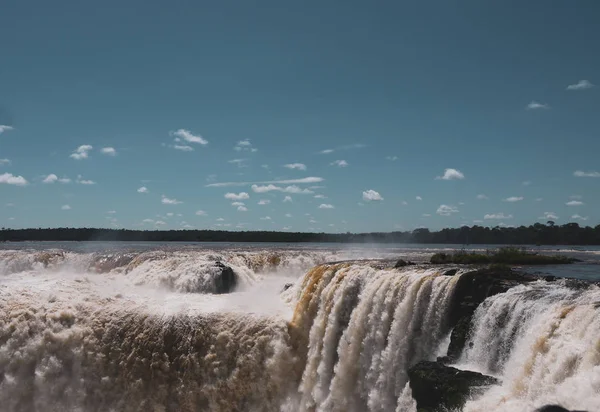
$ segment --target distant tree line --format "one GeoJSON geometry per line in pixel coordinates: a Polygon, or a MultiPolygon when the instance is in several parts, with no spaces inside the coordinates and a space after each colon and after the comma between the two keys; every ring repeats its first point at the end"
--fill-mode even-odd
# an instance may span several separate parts
{"type": "Polygon", "coordinates": [[[257,231],[174,230],[162,231],[150,231],[119,229],[75,228],[0,229],[0,241],[91,241],[186,242],[283,242],[287,243],[304,242],[369,243],[413,243],[436,244],[462,244],[561,245],[600,245],[600,225],[593,227],[581,227],[576,222],[558,226],[549,220],[548,224],[537,223],[530,226],[522,226],[513,228],[501,227],[464,226],[459,228],[448,228],[437,231],[431,231],[427,229],[417,229],[411,232],[342,233],[338,234],[293,232],[257,231]]]}

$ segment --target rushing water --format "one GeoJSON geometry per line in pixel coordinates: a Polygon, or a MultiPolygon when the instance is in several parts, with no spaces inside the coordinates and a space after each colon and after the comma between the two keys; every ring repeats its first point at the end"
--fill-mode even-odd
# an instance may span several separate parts
{"type": "MultiPolygon", "coordinates": [[[[39,247],[0,251],[0,410],[9,412],[52,411],[86,412],[97,411],[415,411],[406,370],[421,359],[434,359],[447,348],[449,329],[447,318],[455,285],[461,274],[444,277],[438,269],[420,266],[398,270],[374,261],[325,264],[360,258],[392,258],[397,250],[302,248],[265,248],[129,247],[125,250],[95,246],[94,250],[54,245],[53,249],[39,247]],[[214,295],[220,268],[216,261],[233,268],[237,281],[234,291],[214,295]]],[[[487,299],[475,312],[470,341],[457,366],[497,376],[502,382],[466,404],[465,411],[528,411],[550,402],[591,411],[600,409],[600,291],[596,285],[572,288],[561,282],[536,282],[487,299]]]]}

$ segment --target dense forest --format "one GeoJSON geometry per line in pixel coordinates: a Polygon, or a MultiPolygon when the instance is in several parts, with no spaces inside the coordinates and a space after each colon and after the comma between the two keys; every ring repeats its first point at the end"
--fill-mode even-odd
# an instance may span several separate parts
{"type": "Polygon", "coordinates": [[[363,233],[346,233],[338,234],[316,233],[300,233],[265,231],[238,231],[188,230],[149,231],[118,229],[74,228],[34,229],[0,229],[0,241],[152,241],[169,242],[173,241],[188,242],[326,242],[353,243],[415,243],[438,244],[500,244],[523,245],[600,245],[600,225],[593,227],[581,227],[576,223],[557,225],[550,221],[546,224],[537,224],[512,228],[500,227],[464,226],[460,228],[449,228],[438,231],[431,231],[427,229],[417,229],[411,232],[363,233]]]}

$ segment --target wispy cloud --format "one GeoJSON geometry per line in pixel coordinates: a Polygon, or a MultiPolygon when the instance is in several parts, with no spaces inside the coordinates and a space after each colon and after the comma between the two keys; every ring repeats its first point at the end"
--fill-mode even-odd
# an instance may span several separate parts
{"type": "Polygon", "coordinates": [[[228,193],[224,195],[225,198],[231,200],[244,200],[249,199],[249,194],[245,192],[241,192],[237,194],[235,193],[228,193]]]}
{"type": "Polygon", "coordinates": [[[586,221],[590,218],[588,217],[584,217],[578,214],[575,214],[571,216],[571,219],[577,220],[581,220],[586,221]]]}
{"type": "Polygon", "coordinates": [[[54,174],[49,174],[43,179],[42,183],[49,184],[56,183],[54,182],[58,181],[58,177],[54,174]]]}
{"type": "Polygon", "coordinates": [[[260,220],[271,220],[271,217],[269,216],[264,216],[266,217],[261,217],[260,220]]]}
{"type": "Polygon", "coordinates": [[[291,202],[292,202],[292,200],[291,196],[285,196],[283,200],[284,203],[291,202]]]}
{"type": "Polygon", "coordinates": [[[323,199],[328,198],[324,195],[320,194],[316,195],[315,194],[314,198],[319,199],[323,199]]]}
{"type": "Polygon", "coordinates": [[[284,167],[290,169],[294,170],[298,170],[305,171],[307,168],[305,164],[299,163],[293,163],[289,164],[285,164],[284,167]]]}
{"type": "Polygon", "coordinates": [[[557,220],[560,218],[553,212],[544,212],[543,216],[540,216],[539,219],[542,220],[557,220]]]}
{"type": "Polygon", "coordinates": [[[201,210],[197,210],[195,213],[195,215],[200,216],[207,216],[207,213],[205,211],[201,210]]]}
{"type": "Polygon", "coordinates": [[[163,204],[170,205],[175,205],[183,203],[183,202],[178,200],[174,198],[169,198],[164,195],[162,195],[162,197],[161,201],[163,204]]]}
{"type": "Polygon", "coordinates": [[[449,216],[453,214],[454,213],[458,213],[459,211],[456,207],[448,205],[443,204],[438,207],[436,213],[442,216],[449,216]]]}
{"type": "Polygon", "coordinates": [[[0,158],[0,166],[9,165],[11,164],[11,161],[9,159],[5,158],[0,158]]]}
{"type": "Polygon", "coordinates": [[[80,160],[89,158],[89,153],[93,148],[93,146],[89,145],[80,145],[70,156],[70,157],[76,160],[80,160]]]}
{"type": "Polygon", "coordinates": [[[567,206],[581,206],[585,204],[581,201],[577,200],[572,200],[566,203],[567,206]]]}
{"type": "Polygon", "coordinates": [[[221,222],[224,221],[226,220],[224,218],[219,218],[215,220],[221,222]]]}
{"type": "Polygon", "coordinates": [[[388,156],[387,155],[386,160],[392,161],[394,161],[398,160],[398,156],[388,156]]]}
{"type": "Polygon", "coordinates": [[[380,201],[384,200],[382,196],[377,191],[370,189],[362,192],[362,199],[368,202],[373,201],[380,201]]]}
{"type": "Polygon", "coordinates": [[[0,184],[6,184],[18,186],[25,186],[29,183],[28,182],[24,177],[20,176],[16,176],[10,173],[3,173],[5,174],[0,174],[0,184]]]}
{"type": "MultiPolygon", "coordinates": [[[[241,158],[237,158],[239,159],[232,159],[227,161],[228,163],[237,165],[239,168],[247,167],[246,163],[245,163],[247,159],[241,158]]],[[[212,185],[207,185],[210,186],[212,185]]]]}
{"type": "Polygon", "coordinates": [[[148,191],[147,187],[143,186],[137,189],[138,194],[139,193],[149,193],[149,189],[148,191]]]}
{"type": "Polygon", "coordinates": [[[539,202],[543,201],[543,198],[537,198],[535,199],[538,203],[539,202]]]}
{"type": "Polygon", "coordinates": [[[199,135],[195,135],[191,132],[189,130],[183,129],[178,129],[178,130],[170,132],[171,136],[182,139],[187,142],[192,143],[196,143],[201,145],[205,145],[209,142],[201,136],[199,135]]]}
{"type": "Polygon", "coordinates": [[[334,149],[327,149],[320,151],[319,154],[329,154],[334,152],[334,149]]]}
{"type": "Polygon", "coordinates": [[[480,194],[475,197],[479,200],[489,200],[489,198],[484,194],[480,194]]]}
{"type": "Polygon", "coordinates": [[[408,204],[408,202],[407,201],[402,201],[401,203],[403,206],[407,206],[408,204]]]}
{"type": "Polygon", "coordinates": [[[238,206],[237,210],[240,212],[244,212],[248,211],[247,207],[243,206],[238,206]]]}
{"type": "Polygon", "coordinates": [[[322,209],[334,209],[334,206],[330,204],[322,204],[317,208],[322,209]]]}
{"type": "Polygon", "coordinates": [[[532,101],[526,106],[526,110],[531,110],[548,109],[550,108],[548,104],[545,104],[534,101],[532,101]]]}
{"type": "Polygon", "coordinates": [[[339,146],[333,149],[329,148],[318,152],[318,154],[329,154],[337,151],[348,150],[365,148],[367,146],[364,144],[348,144],[350,145],[345,145],[339,146]]]}
{"type": "Polygon", "coordinates": [[[15,129],[11,126],[5,125],[1,125],[0,123],[0,134],[4,133],[4,132],[13,130],[15,129]]]}
{"type": "Polygon", "coordinates": [[[266,185],[261,186],[257,185],[252,185],[251,188],[255,193],[264,193],[272,191],[278,191],[286,193],[297,194],[313,194],[314,192],[308,189],[303,189],[297,186],[293,185],[284,187],[271,184],[266,185]]]}
{"type": "Polygon", "coordinates": [[[253,153],[258,151],[259,150],[253,147],[251,141],[250,143],[250,139],[243,139],[245,140],[238,141],[234,149],[235,150],[239,152],[244,151],[251,152],[253,153]]]}
{"type": "Polygon", "coordinates": [[[518,202],[524,200],[524,197],[520,197],[512,196],[514,197],[510,197],[503,199],[503,201],[508,202],[518,202]]]}
{"type": "Polygon", "coordinates": [[[571,91],[578,90],[584,90],[589,89],[594,87],[594,86],[590,81],[586,80],[580,80],[579,82],[567,86],[566,90],[573,90],[571,91]]]}
{"type": "Polygon", "coordinates": [[[298,184],[319,183],[325,180],[320,177],[305,177],[307,178],[293,179],[274,180],[268,181],[240,182],[228,182],[212,183],[205,186],[207,187],[218,187],[239,186],[243,186],[255,184],[298,184]]]}
{"type": "Polygon", "coordinates": [[[178,144],[172,146],[172,148],[173,148],[180,151],[189,152],[194,151],[193,147],[192,147],[188,145],[176,145],[178,144]]]}
{"type": "Polygon", "coordinates": [[[76,181],[76,183],[84,185],[95,185],[96,183],[95,181],[83,179],[82,175],[78,175],[76,181]]]}
{"type": "Polygon", "coordinates": [[[333,162],[329,165],[335,166],[342,167],[347,167],[349,164],[344,160],[337,160],[333,162]]]}
{"type": "Polygon", "coordinates": [[[271,203],[271,201],[267,199],[261,199],[260,201],[259,199],[258,205],[267,205],[271,203]]]}
{"type": "Polygon", "coordinates": [[[117,150],[112,147],[105,147],[101,149],[101,153],[107,155],[112,156],[116,156],[117,152],[115,151],[117,150]]]}
{"type": "Polygon", "coordinates": [[[497,213],[493,214],[486,214],[484,217],[485,220],[499,220],[512,219],[513,217],[513,215],[509,214],[510,215],[506,215],[502,213],[497,213]]]}
{"type": "Polygon", "coordinates": [[[533,183],[530,181],[523,181],[522,184],[524,186],[529,186],[533,183]]]}
{"type": "Polygon", "coordinates": [[[287,214],[286,212],[285,217],[290,218],[294,217],[291,215],[293,214],[288,213],[287,214]]]}
{"type": "Polygon", "coordinates": [[[458,170],[456,169],[451,168],[447,168],[442,176],[438,176],[437,175],[436,180],[461,180],[465,178],[464,174],[458,170]]]}
{"type": "Polygon", "coordinates": [[[71,206],[67,204],[66,204],[62,206],[61,209],[62,210],[71,210],[71,206]]]}
{"type": "Polygon", "coordinates": [[[236,201],[234,202],[232,202],[231,205],[235,207],[241,206],[245,206],[245,203],[244,202],[236,201]]]}
{"type": "Polygon", "coordinates": [[[416,196],[415,200],[416,199],[418,201],[422,201],[422,197],[420,196],[416,196]]]}
{"type": "Polygon", "coordinates": [[[421,215],[423,216],[422,217],[428,218],[426,217],[431,217],[431,214],[427,214],[425,213],[421,215]]]}
{"type": "Polygon", "coordinates": [[[600,178],[600,172],[596,171],[586,171],[578,170],[574,172],[574,176],[579,177],[585,177],[600,178]]]}

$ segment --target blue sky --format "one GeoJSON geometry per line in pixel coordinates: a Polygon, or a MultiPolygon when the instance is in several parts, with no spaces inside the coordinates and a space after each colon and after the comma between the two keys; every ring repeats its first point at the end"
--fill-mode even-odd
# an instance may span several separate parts
{"type": "Polygon", "coordinates": [[[473,225],[518,225],[553,220],[560,224],[572,221],[594,226],[600,223],[600,104],[599,3],[595,1],[465,1],[375,2],[353,1],[162,2],[156,1],[4,1],[0,18],[0,202],[1,227],[82,227],[260,229],[303,231],[383,231],[473,225]]]}

